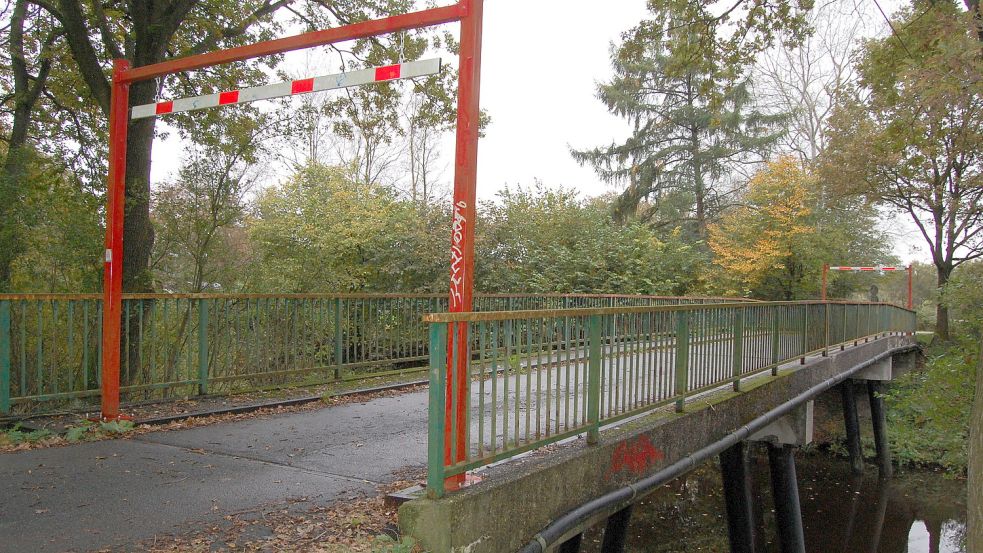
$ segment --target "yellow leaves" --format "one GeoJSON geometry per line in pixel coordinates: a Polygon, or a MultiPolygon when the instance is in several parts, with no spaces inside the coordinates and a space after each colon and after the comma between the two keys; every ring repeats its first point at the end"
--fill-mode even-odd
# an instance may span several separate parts
{"type": "Polygon", "coordinates": [[[715,262],[734,278],[749,286],[760,283],[771,271],[783,269],[786,258],[792,257],[794,245],[815,230],[808,220],[815,199],[816,179],[792,157],[785,156],[771,162],[751,178],[741,206],[733,208],[722,217],[719,223],[708,227],[708,243],[715,255],[715,262]]]}

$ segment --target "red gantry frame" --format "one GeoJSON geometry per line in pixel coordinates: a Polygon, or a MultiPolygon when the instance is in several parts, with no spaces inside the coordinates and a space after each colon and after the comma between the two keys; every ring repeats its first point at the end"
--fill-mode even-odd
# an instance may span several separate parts
{"type": "MultiPolygon", "coordinates": [[[[132,68],[127,60],[115,60],[113,69],[111,107],[109,119],[109,159],[104,274],[102,393],[102,418],[108,420],[119,419],[123,238],[127,131],[130,120],[129,86],[133,83],[187,71],[291,51],[459,21],[461,25],[451,252],[449,310],[455,313],[472,311],[474,251],[474,236],[483,0],[460,0],[456,4],[323,30],[132,68]]],[[[445,459],[447,464],[463,461],[466,449],[468,329],[466,322],[452,326],[456,339],[448,339],[448,376],[446,421],[457,420],[457,436],[450,435],[451,424],[447,424],[445,459]],[[451,440],[456,440],[457,459],[451,459],[451,440]],[[451,411],[453,394],[458,396],[456,413],[451,411]],[[450,351],[456,342],[458,351],[450,351]]],[[[176,111],[174,102],[161,102],[135,111],[133,117],[150,116],[176,111]]],[[[397,66],[375,69],[375,81],[399,78],[397,66]]],[[[214,106],[239,102],[238,92],[218,94],[214,106]]],[[[308,92],[306,80],[291,82],[291,93],[308,92]]],[[[463,482],[463,475],[457,475],[449,485],[463,482]]]]}
{"type": "Polygon", "coordinates": [[[827,291],[828,273],[830,270],[837,271],[862,272],[882,272],[887,271],[891,272],[898,271],[905,271],[908,273],[907,278],[907,307],[909,310],[913,309],[913,265],[910,265],[906,268],[891,266],[830,266],[824,263],[822,273],[821,298],[822,302],[827,300],[827,291]]]}

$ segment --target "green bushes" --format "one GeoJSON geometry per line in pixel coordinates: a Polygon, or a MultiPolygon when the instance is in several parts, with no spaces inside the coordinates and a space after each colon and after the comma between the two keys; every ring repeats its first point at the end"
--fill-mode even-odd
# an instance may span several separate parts
{"type": "Polygon", "coordinates": [[[978,345],[966,340],[960,343],[932,347],[927,352],[928,358],[924,371],[913,371],[898,379],[887,394],[890,440],[895,459],[903,464],[936,465],[959,475],[966,472],[970,413],[974,395],[977,357],[979,353],[978,345]]]}

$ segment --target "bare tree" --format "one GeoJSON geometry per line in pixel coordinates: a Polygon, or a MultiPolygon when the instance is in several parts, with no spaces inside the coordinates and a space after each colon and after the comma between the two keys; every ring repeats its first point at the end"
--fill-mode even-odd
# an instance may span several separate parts
{"type": "Polygon", "coordinates": [[[790,114],[789,131],[781,140],[781,145],[807,163],[814,161],[826,146],[826,123],[839,97],[857,77],[851,58],[860,38],[869,34],[873,29],[869,22],[870,3],[851,0],[833,0],[813,9],[806,18],[813,33],[796,47],[777,45],[766,52],[755,66],[755,91],[761,102],[776,112],[790,114]]]}

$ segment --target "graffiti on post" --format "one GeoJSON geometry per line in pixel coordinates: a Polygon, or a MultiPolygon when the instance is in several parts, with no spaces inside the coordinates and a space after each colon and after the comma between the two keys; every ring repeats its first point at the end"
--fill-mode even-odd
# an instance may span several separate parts
{"type": "Polygon", "coordinates": [[[450,305],[450,312],[464,311],[464,276],[465,267],[464,252],[467,221],[464,211],[467,207],[467,203],[462,200],[454,204],[452,231],[451,260],[450,305]]]}

